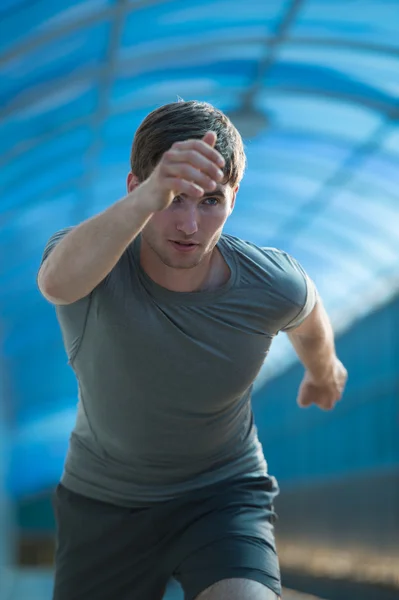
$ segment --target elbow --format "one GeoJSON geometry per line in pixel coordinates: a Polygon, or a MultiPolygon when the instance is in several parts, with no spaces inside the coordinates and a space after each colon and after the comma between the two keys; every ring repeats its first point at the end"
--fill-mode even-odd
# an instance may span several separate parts
{"type": "Polygon", "coordinates": [[[70,304],[76,300],[74,299],[68,298],[55,279],[49,272],[48,264],[44,263],[40,269],[37,280],[37,283],[40,291],[44,298],[52,304],[57,305],[63,305],[70,304]]]}

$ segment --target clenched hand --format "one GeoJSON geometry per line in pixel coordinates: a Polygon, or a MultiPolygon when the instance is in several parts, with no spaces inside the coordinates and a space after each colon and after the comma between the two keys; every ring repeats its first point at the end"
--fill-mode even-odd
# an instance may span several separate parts
{"type": "Polygon", "coordinates": [[[150,205],[154,212],[166,209],[177,195],[183,194],[200,198],[206,192],[214,190],[219,182],[223,180],[224,175],[222,170],[225,162],[220,153],[214,147],[216,140],[216,134],[210,130],[202,139],[193,139],[174,143],[170,149],[164,153],[159,163],[144,184],[150,205]]]}
{"type": "Polygon", "coordinates": [[[321,381],[315,381],[307,370],[300,386],[297,401],[300,407],[308,407],[313,404],[324,410],[332,410],[341,398],[345,387],[348,375],[347,371],[340,360],[336,359],[333,369],[329,377],[321,381]]]}

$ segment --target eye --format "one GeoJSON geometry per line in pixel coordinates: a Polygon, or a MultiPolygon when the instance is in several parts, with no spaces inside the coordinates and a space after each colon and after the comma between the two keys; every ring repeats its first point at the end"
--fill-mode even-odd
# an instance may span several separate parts
{"type": "Polygon", "coordinates": [[[219,203],[219,199],[214,197],[211,197],[204,199],[204,203],[210,206],[215,206],[219,203]]]}
{"type": "Polygon", "coordinates": [[[174,196],[173,203],[178,203],[182,202],[183,198],[179,195],[175,197],[174,196]]]}

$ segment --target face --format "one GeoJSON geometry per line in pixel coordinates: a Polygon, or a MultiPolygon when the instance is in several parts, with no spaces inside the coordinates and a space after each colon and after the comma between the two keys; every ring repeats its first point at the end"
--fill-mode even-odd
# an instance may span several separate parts
{"type": "Polygon", "coordinates": [[[230,185],[220,185],[213,191],[205,195],[200,199],[183,195],[176,197],[172,203],[166,210],[155,213],[142,231],[142,238],[164,265],[177,269],[189,269],[198,265],[211,253],[219,239],[224,225],[233,208],[237,189],[232,189],[230,185]]]}

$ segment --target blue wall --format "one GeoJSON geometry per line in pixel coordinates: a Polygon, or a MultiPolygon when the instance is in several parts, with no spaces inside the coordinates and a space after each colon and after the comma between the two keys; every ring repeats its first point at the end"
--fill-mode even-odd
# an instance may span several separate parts
{"type": "Polygon", "coordinates": [[[399,298],[389,305],[356,324],[337,340],[337,352],[349,371],[348,385],[343,399],[332,412],[324,412],[315,407],[304,410],[296,406],[296,394],[303,375],[303,368],[297,363],[290,370],[269,383],[255,395],[254,402],[255,412],[260,436],[271,472],[277,476],[284,488],[345,476],[351,474],[399,469],[399,409],[398,400],[399,378],[399,345],[398,340],[399,312],[399,298]]]}

